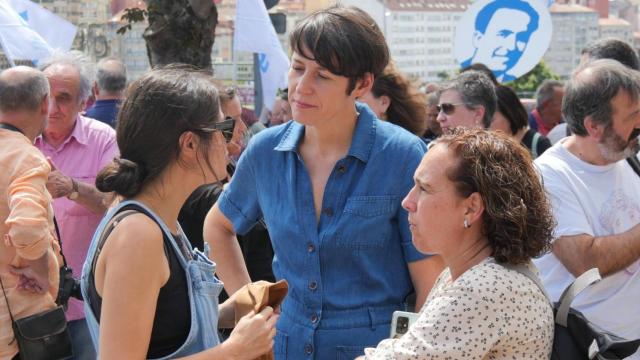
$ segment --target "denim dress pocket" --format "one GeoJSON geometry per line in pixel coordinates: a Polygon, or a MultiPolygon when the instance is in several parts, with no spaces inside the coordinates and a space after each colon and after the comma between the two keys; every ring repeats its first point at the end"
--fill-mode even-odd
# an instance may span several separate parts
{"type": "Polygon", "coordinates": [[[215,264],[208,259],[201,253],[197,249],[194,252],[194,259],[189,261],[187,266],[190,275],[193,292],[193,299],[195,307],[195,316],[201,328],[199,333],[202,337],[202,341],[206,344],[205,348],[213,347],[219,343],[217,335],[218,311],[218,297],[223,288],[223,284],[214,276],[215,272],[215,264]]]}
{"type": "Polygon", "coordinates": [[[343,248],[349,248],[355,250],[365,250],[369,249],[382,248],[389,238],[393,230],[394,217],[397,211],[399,204],[399,196],[354,196],[347,199],[338,230],[337,231],[337,246],[343,248]]]}

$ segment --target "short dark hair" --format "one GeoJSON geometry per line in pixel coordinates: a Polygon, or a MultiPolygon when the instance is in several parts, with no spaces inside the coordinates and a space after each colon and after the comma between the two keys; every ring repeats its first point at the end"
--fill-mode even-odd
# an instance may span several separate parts
{"type": "Polygon", "coordinates": [[[613,59],[634,70],[640,70],[640,62],[637,54],[633,48],[627,43],[621,40],[613,38],[604,38],[596,41],[588,45],[582,50],[582,54],[588,56],[589,60],[608,59],[613,59]]]}
{"type": "Polygon", "coordinates": [[[25,111],[32,112],[39,109],[45,97],[49,96],[49,84],[45,75],[38,70],[24,67],[18,67],[4,70],[0,76],[0,112],[25,111]],[[7,72],[13,72],[13,76],[8,76],[7,72]],[[16,71],[22,72],[17,75],[16,71]]]}
{"type": "Polygon", "coordinates": [[[122,91],[126,88],[127,76],[127,70],[125,65],[117,58],[109,57],[100,60],[97,65],[97,79],[96,81],[99,89],[108,93],[118,93],[122,91]],[[106,66],[109,62],[117,64],[115,66],[106,66]]]}
{"type": "Polygon", "coordinates": [[[156,179],[179,154],[179,138],[186,131],[192,131],[200,137],[200,151],[208,167],[212,169],[209,157],[209,148],[212,142],[212,134],[209,130],[219,119],[220,109],[217,89],[209,74],[184,65],[172,65],[165,68],[157,68],[148,72],[129,86],[127,96],[118,115],[116,132],[120,156],[102,170],[97,176],[96,185],[99,190],[105,192],[114,192],[125,197],[132,197],[139,193],[144,185],[156,179]]]}
{"type": "Polygon", "coordinates": [[[446,134],[434,141],[434,146],[443,145],[453,152],[457,159],[449,168],[446,175],[454,184],[460,196],[467,197],[476,192],[481,195],[485,208],[482,217],[482,232],[487,238],[492,250],[492,255],[498,263],[522,264],[544,253],[549,249],[555,225],[551,207],[533,164],[529,152],[517,142],[504,134],[485,130],[462,128],[458,127],[450,134],[446,134]]]}
{"type": "Polygon", "coordinates": [[[490,125],[497,106],[497,102],[494,84],[491,81],[488,76],[481,72],[473,70],[469,70],[461,73],[455,78],[441,87],[439,91],[439,95],[448,90],[452,90],[457,91],[461,98],[467,108],[472,109],[479,106],[483,106],[484,110],[484,115],[482,121],[484,128],[488,128],[490,125]]]}
{"type": "Polygon", "coordinates": [[[499,85],[496,88],[498,110],[509,122],[512,135],[516,134],[520,129],[525,128],[528,124],[528,114],[517,95],[509,86],[499,85]]]}
{"type": "Polygon", "coordinates": [[[332,6],[312,13],[298,23],[290,36],[290,46],[293,51],[306,58],[315,61],[333,74],[349,78],[348,95],[355,89],[356,82],[364,77],[365,73],[371,73],[375,77],[381,74],[389,62],[390,54],[384,36],[375,22],[367,13],[360,9],[355,7],[332,6]]]}
{"type": "Polygon", "coordinates": [[[475,22],[475,29],[481,33],[485,33],[486,29],[494,14],[501,9],[510,9],[525,12],[530,17],[530,21],[527,27],[527,34],[531,35],[535,31],[538,29],[539,15],[535,9],[527,2],[520,0],[495,0],[487,5],[478,12],[475,22]]]}
{"type": "Polygon", "coordinates": [[[584,118],[589,117],[596,123],[606,126],[611,125],[613,108],[610,101],[622,90],[635,99],[640,95],[640,75],[637,71],[623,65],[616,60],[602,59],[590,62],[580,67],[573,75],[565,87],[565,93],[562,106],[562,112],[569,128],[573,134],[583,137],[589,135],[584,125],[584,118]]]}
{"type": "Polygon", "coordinates": [[[376,99],[382,96],[389,96],[390,104],[386,112],[386,120],[403,128],[417,135],[422,135],[426,128],[427,105],[425,94],[421,93],[391,62],[380,76],[376,77],[371,90],[376,99]]]}
{"type": "Polygon", "coordinates": [[[498,85],[498,82],[493,71],[484,64],[482,63],[474,63],[460,70],[460,74],[461,73],[468,71],[473,70],[484,73],[494,84],[494,85],[498,85]]]}

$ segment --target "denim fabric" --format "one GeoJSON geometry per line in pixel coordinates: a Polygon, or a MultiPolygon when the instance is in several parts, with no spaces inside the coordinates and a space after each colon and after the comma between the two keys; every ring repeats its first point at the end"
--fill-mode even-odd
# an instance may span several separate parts
{"type": "MultiPolygon", "coordinates": [[[[185,342],[177,351],[162,359],[170,359],[190,355],[218,345],[219,341],[217,333],[218,313],[218,296],[224,286],[215,276],[215,264],[209,260],[206,253],[208,249],[205,246],[205,253],[196,250],[192,250],[193,259],[187,261],[175,242],[171,241],[172,246],[179,259],[181,264],[185,270],[187,280],[191,313],[191,326],[189,334],[185,342]]],[[[85,299],[89,299],[88,292],[88,281],[91,270],[91,263],[97,248],[97,243],[101,233],[111,218],[123,207],[132,204],[139,206],[146,210],[162,228],[163,232],[169,239],[174,239],[170,231],[158,216],[141,203],[134,201],[124,201],[114,208],[103,218],[94,235],[82,273],[82,292],[85,299]]],[[[92,311],[89,300],[84,301],[87,322],[94,345],[99,353],[99,325],[92,311]]]]}
{"type": "Polygon", "coordinates": [[[86,320],[87,319],[71,320],[68,323],[69,332],[72,344],[73,357],[68,360],[93,360],[97,358],[96,354],[86,320]]]}
{"type": "Polygon", "coordinates": [[[342,353],[363,353],[364,346],[373,346],[388,335],[392,312],[401,308],[405,298],[412,288],[407,263],[425,258],[412,245],[406,212],[401,206],[401,201],[413,185],[413,174],[427,148],[422,140],[399,127],[377,119],[366,105],[357,104],[359,116],[348,155],[337,162],[326,184],[320,219],[316,221],[311,181],[297,147],[305,132],[304,126],[294,121],[262,131],[254,137],[242,157],[230,184],[218,201],[219,208],[232,223],[237,233],[244,234],[263,217],[274,247],[273,271],[277,278],[289,280],[290,291],[283,304],[274,351],[277,359],[334,359],[342,353]]]}

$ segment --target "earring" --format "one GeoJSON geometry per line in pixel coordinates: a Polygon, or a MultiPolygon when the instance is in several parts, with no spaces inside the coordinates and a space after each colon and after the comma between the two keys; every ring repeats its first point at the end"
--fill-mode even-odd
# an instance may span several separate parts
{"type": "Polygon", "coordinates": [[[463,224],[464,228],[466,229],[470,228],[470,224],[469,224],[467,219],[465,217],[463,224]]]}

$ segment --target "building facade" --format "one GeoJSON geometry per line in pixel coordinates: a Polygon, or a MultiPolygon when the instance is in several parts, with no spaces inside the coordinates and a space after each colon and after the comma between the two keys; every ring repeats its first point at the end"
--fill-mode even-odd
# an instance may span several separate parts
{"type": "Polygon", "coordinates": [[[33,1],[78,26],[93,24],[106,24],[111,16],[110,0],[93,0],[89,1],[85,0],[38,0],[33,1]]]}
{"type": "Polygon", "coordinates": [[[549,48],[543,58],[552,71],[564,78],[568,78],[579,63],[582,49],[588,44],[596,40],[600,37],[599,19],[599,13],[588,7],[580,5],[566,5],[557,3],[551,6],[550,11],[553,27],[553,34],[549,48]]]}
{"type": "Polygon", "coordinates": [[[454,56],[454,42],[456,25],[471,1],[464,0],[341,0],[340,4],[357,6],[369,13],[374,19],[385,35],[387,39],[392,57],[399,69],[414,81],[423,82],[439,81],[446,77],[451,76],[459,69],[459,65],[454,56]]]}
{"type": "Polygon", "coordinates": [[[608,18],[603,18],[599,19],[599,38],[616,38],[624,41],[630,44],[633,44],[633,34],[632,27],[630,23],[622,19],[610,17],[608,18]]]}

